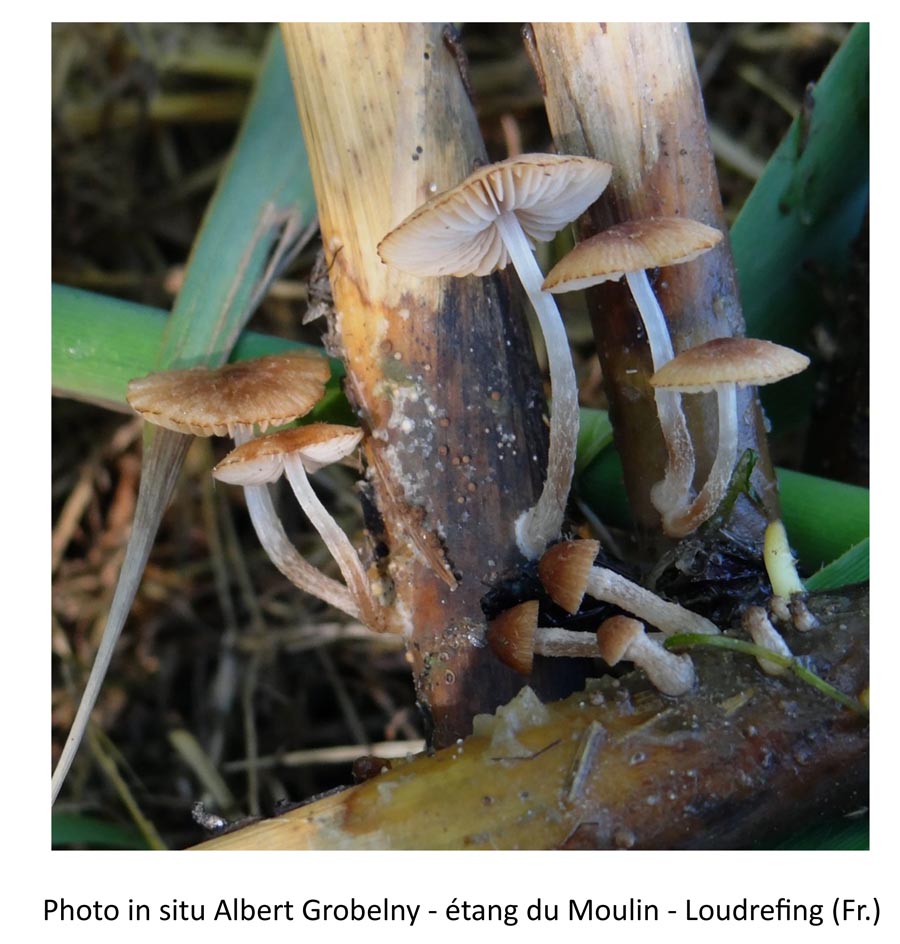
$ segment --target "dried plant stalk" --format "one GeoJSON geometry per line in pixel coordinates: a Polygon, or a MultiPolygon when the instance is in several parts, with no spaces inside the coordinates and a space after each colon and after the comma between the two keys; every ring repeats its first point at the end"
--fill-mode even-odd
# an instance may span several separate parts
{"type": "MultiPolygon", "coordinates": [[[[554,140],[560,152],[588,155],[610,161],[615,169],[609,187],[581,228],[584,237],[625,220],[677,215],[701,221],[726,232],[712,150],[688,30],[683,24],[593,24],[535,24],[530,32],[532,57],[541,79],[554,140]]],[[[632,510],[637,524],[649,532],[659,531],[659,515],[650,500],[650,488],[663,477],[665,454],[648,379],[653,369],[633,302],[624,282],[603,284],[591,292],[592,320],[632,510]]],[[[666,315],[676,353],[715,337],[745,333],[731,250],[726,238],[716,249],[686,265],[661,269],[653,287],[666,315]]],[[[768,452],[761,410],[754,390],[739,392],[740,449],[753,448],[759,457],[751,483],[763,499],[765,514],[745,499],[737,502],[728,521],[731,534],[751,545],[760,547],[766,518],[778,518],[777,488],[768,452]]],[[[692,397],[683,398],[697,460],[696,482],[702,484],[715,456],[717,432],[714,397],[692,397]]]]}
{"type": "Polygon", "coordinates": [[[347,393],[368,434],[365,445],[369,475],[385,528],[389,557],[380,563],[385,580],[393,585],[389,628],[406,636],[420,701],[432,709],[436,744],[446,744],[469,732],[472,715],[506,701],[522,684],[482,646],[484,628],[479,599],[498,575],[519,561],[512,529],[517,516],[532,503],[541,485],[542,465],[531,457],[546,455],[537,367],[521,313],[510,309],[505,278],[419,279],[386,267],[375,253],[379,240],[428,197],[461,181],[485,153],[455,57],[443,46],[441,26],[424,24],[289,24],[284,34],[313,176],[336,313],[330,325],[330,344],[347,366],[347,393]]]}
{"type": "MultiPolygon", "coordinates": [[[[649,688],[644,677],[635,672],[617,681],[608,676],[588,691],[544,707],[519,695],[516,710],[503,710],[492,735],[475,736],[437,753],[407,761],[384,761],[390,770],[358,786],[204,843],[202,849],[303,848],[746,848],[769,842],[778,832],[866,807],[868,800],[868,720],[792,678],[774,679],[764,674],[752,658],[719,651],[694,650],[699,687],[686,697],[668,700],[649,688]]],[[[863,587],[816,598],[811,605],[823,624],[814,637],[791,637],[796,654],[806,653],[833,686],[856,697],[868,684],[868,589],[863,587]]]]}

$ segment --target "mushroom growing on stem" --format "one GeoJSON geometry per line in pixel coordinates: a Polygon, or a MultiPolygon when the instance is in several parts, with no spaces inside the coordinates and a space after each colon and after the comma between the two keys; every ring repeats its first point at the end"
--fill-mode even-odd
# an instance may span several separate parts
{"type": "MultiPolygon", "coordinates": [[[[679,217],[657,217],[618,224],[576,245],[551,271],[543,283],[543,289],[555,294],[583,289],[608,281],[615,281],[625,277],[645,329],[654,372],[658,370],[675,356],[665,317],[648,279],[647,270],[686,263],[715,247],[722,239],[721,231],[700,222],[679,217]]],[[[667,455],[666,473],[663,480],[655,485],[651,493],[653,504],[663,516],[669,507],[683,502],[689,497],[695,469],[693,448],[678,392],[660,389],[655,391],[656,406],[667,455]]]]}
{"type": "Polygon", "coordinates": [[[459,185],[428,200],[387,235],[377,247],[381,260],[415,276],[486,275],[512,262],[537,316],[546,343],[552,398],[547,475],[542,493],[534,506],[521,514],[514,527],[519,550],[529,559],[536,559],[550,542],[559,536],[573,476],[579,419],[576,377],[564,325],[553,298],[541,288],[543,276],[533,254],[531,240],[545,241],[587,209],[604,190],[611,174],[610,164],[589,158],[538,154],[529,154],[480,168],[459,185]]]}
{"type": "Polygon", "coordinates": [[[614,616],[605,621],[597,631],[597,639],[601,656],[610,667],[614,666],[620,661],[630,661],[643,670],[656,688],[664,694],[672,696],[683,695],[693,687],[695,678],[693,664],[689,656],[670,652],[657,642],[646,635],[644,626],[640,621],[624,616],[614,616]]]}
{"type": "MultiPolygon", "coordinates": [[[[217,369],[201,367],[155,373],[129,382],[127,398],[132,408],[149,422],[180,433],[200,436],[229,435],[238,438],[251,435],[254,427],[283,424],[308,412],[321,397],[331,371],[327,360],[319,355],[294,352],[230,364],[217,369]]],[[[248,506],[256,529],[272,561],[297,586],[354,616],[356,611],[348,590],[308,563],[289,542],[267,494],[248,498],[248,506]]],[[[103,636],[62,752],[52,775],[51,791],[54,802],[67,775],[82,740],[114,652],[119,631],[103,636]]]]}
{"type": "Polygon", "coordinates": [[[599,542],[587,540],[559,542],[547,550],[537,567],[542,584],[553,601],[572,614],[577,612],[586,593],[598,601],[610,603],[645,620],[667,635],[682,632],[717,634],[720,630],[708,619],[677,604],[664,600],[651,591],[629,580],[611,569],[593,565],[599,549],[599,542]]]}
{"type": "MultiPolygon", "coordinates": [[[[308,413],[322,397],[330,372],[328,361],[319,355],[294,352],[262,357],[226,365],[215,370],[203,368],[159,372],[131,381],[128,390],[128,403],[148,422],[178,431],[200,436],[230,436],[238,445],[250,440],[256,427],[264,432],[269,426],[281,426],[308,413]]],[[[248,484],[244,490],[248,513],[261,544],[272,562],[294,585],[355,618],[359,616],[358,609],[346,587],[326,575],[303,558],[286,535],[265,485],[248,484]]]]}
{"type": "Polygon", "coordinates": [[[533,600],[519,604],[501,613],[489,623],[487,637],[491,649],[502,662],[522,674],[531,675],[534,654],[552,657],[570,657],[574,658],[595,657],[599,655],[596,637],[590,633],[572,631],[557,627],[538,627],[539,601],[533,600]]]}
{"type": "Polygon", "coordinates": [[[649,383],[658,390],[665,389],[683,394],[713,392],[717,395],[718,417],[717,452],[706,482],[693,502],[683,501],[665,510],[663,517],[666,532],[674,536],[683,536],[695,530],[713,514],[726,493],[738,456],[738,429],[737,388],[750,385],[757,386],[776,382],[800,372],[809,365],[809,358],[791,349],[764,340],[743,338],[718,338],[690,349],[677,356],[654,374],[649,383]]]}

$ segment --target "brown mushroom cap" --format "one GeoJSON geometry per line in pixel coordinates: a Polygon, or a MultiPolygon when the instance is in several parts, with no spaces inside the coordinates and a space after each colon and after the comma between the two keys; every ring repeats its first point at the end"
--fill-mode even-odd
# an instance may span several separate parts
{"type": "Polygon", "coordinates": [[[591,158],[545,154],[526,154],[478,169],[460,184],[433,197],[411,214],[381,241],[377,249],[382,261],[411,274],[421,276],[464,275],[486,275],[507,265],[510,257],[493,221],[501,213],[514,212],[527,235],[535,241],[548,241],[560,229],[581,214],[604,190],[611,174],[611,165],[591,158]]]}
{"type": "Polygon", "coordinates": [[[212,471],[214,477],[224,482],[246,486],[274,482],[281,476],[286,455],[298,454],[307,471],[311,472],[346,457],[359,443],[363,434],[361,428],[321,423],[305,425],[254,438],[232,450],[212,471]]]}
{"type": "Polygon", "coordinates": [[[802,371],[809,365],[809,358],[791,349],[766,340],[746,338],[717,338],[685,351],[667,363],[650,378],[651,386],[689,393],[705,392],[720,384],[763,385],[779,381],[802,371]]]}
{"type": "Polygon", "coordinates": [[[154,373],[128,382],[127,401],[148,422],[179,432],[201,436],[233,436],[237,428],[258,425],[261,430],[286,423],[306,414],[322,397],[331,372],[328,360],[322,356],[305,352],[288,352],[225,365],[216,369],[202,367],[154,373]]]}
{"type": "Polygon", "coordinates": [[[609,618],[602,623],[597,631],[597,637],[599,652],[602,659],[611,667],[617,664],[623,657],[633,641],[644,634],[644,625],[639,620],[620,615],[609,618]]]}
{"type": "Polygon", "coordinates": [[[534,644],[538,621],[539,611],[539,601],[527,601],[501,613],[489,623],[487,637],[489,645],[500,661],[522,674],[528,675],[532,671],[534,655],[534,644]]]}
{"type": "Polygon", "coordinates": [[[547,593],[555,603],[570,613],[576,613],[580,607],[589,577],[600,548],[599,542],[594,540],[575,540],[560,542],[550,547],[543,555],[538,566],[538,575],[547,593]]]}
{"type": "Polygon", "coordinates": [[[554,293],[573,291],[606,281],[620,279],[627,273],[688,262],[712,248],[722,240],[722,232],[701,222],[677,217],[657,217],[618,224],[576,245],[550,272],[544,281],[542,289],[554,293]]]}

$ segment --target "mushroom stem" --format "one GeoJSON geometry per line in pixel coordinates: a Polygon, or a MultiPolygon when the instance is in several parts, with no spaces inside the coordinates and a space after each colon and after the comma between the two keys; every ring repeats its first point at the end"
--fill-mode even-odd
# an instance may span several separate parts
{"type": "Polygon", "coordinates": [[[648,678],[659,691],[666,695],[675,696],[681,695],[693,688],[695,677],[693,663],[689,656],[670,653],[654,640],[641,633],[631,643],[622,659],[633,663],[645,672],[648,678]]]}
{"type": "MultiPolygon", "coordinates": [[[[276,568],[296,586],[354,618],[359,619],[360,611],[347,588],[326,575],[303,558],[289,539],[277,514],[267,485],[243,485],[246,505],[254,528],[261,545],[276,568]]],[[[235,428],[233,438],[238,447],[253,438],[253,427],[240,426],[235,428]]]]}
{"type": "MultiPolygon", "coordinates": [[[[667,515],[682,509],[689,499],[695,468],[694,452],[681,403],[681,393],[660,388],[655,390],[655,402],[667,453],[665,477],[651,488],[651,501],[665,521],[667,515]]],[[[624,274],[643,322],[651,355],[654,373],[674,357],[674,351],[664,315],[644,269],[624,274]]]]}
{"type": "Polygon", "coordinates": [[[356,619],[360,619],[360,611],[346,587],[324,574],[302,557],[287,536],[275,510],[267,485],[244,486],[245,500],[251,520],[261,545],[276,568],[296,586],[356,619]]]}
{"type": "Polygon", "coordinates": [[[373,597],[368,578],[355,549],[344,531],[339,527],[313,490],[300,456],[288,454],[284,458],[284,470],[298,501],[308,518],[320,535],[334,558],[359,609],[359,616],[365,624],[378,630],[383,623],[381,609],[373,597]]]}
{"type": "Polygon", "coordinates": [[[692,532],[711,516],[726,494],[738,455],[737,384],[716,385],[718,412],[718,439],[716,456],[706,482],[693,502],[671,511],[663,516],[664,530],[673,537],[681,537],[692,532]]]}
{"type": "MultiPolygon", "coordinates": [[[[750,606],[744,613],[742,617],[742,625],[745,631],[749,634],[756,645],[788,658],[793,658],[793,654],[785,641],[776,629],[769,619],[765,609],[760,606],[750,606]]],[[[787,668],[767,659],[757,658],[758,663],[761,669],[768,674],[774,676],[787,674],[787,668]]]]}
{"type": "Polygon", "coordinates": [[[587,632],[578,632],[557,627],[540,627],[536,629],[534,641],[534,654],[550,657],[594,658],[599,657],[596,634],[587,632]]]}
{"type": "Polygon", "coordinates": [[[693,632],[705,634],[718,634],[720,629],[704,617],[676,604],[666,601],[647,589],[628,580],[612,570],[595,566],[591,569],[586,586],[586,593],[600,601],[612,603],[629,613],[641,618],[667,635],[679,632],[693,632]]]}
{"type": "Polygon", "coordinates": [[[517,545],[527,559],[536,559],[551,541],[559,537],[574,472],[576,447],[579,425],[577,381],[563,321],[552,295],[541,290],[543,275],[515,213],[509,212],[498,215],[496,225],[515,269],[538,318],[546,345],[552,397],[546,481],[536,504],[520,515],[515,525],[517,545]]]}

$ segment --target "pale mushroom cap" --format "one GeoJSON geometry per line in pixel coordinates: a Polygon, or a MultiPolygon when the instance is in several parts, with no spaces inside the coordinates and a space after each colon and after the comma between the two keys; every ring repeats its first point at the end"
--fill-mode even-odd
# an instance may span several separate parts
{"type": "Polygon", "coordinates": [[[500,661],[522,674],[530,674],[533,666],[534,648],[539,612],[539,603],[535,601],[527,601],[501,613],[490,622],[487,637],[490,647],[500,661]]]}
{"type": "Polygon", "coordinates": [[[542,154],[527,154],[480,168],[458,185],[433,197],[411,214],[381,241],[377,250],[383,262],[416,276],[444,276],[486,275],[507,265],[510,257],[493,222],[500,213],[514,212],[527,235],[534,241],[548,241],[560,229],[583,213],[602,193],[610,179],[611,165],[591,158],[542,154]]]}
{"type": "Polygon", "coordinates": [[[261,430],[286,423],[306,414],[322,397],[331,372],[328,360],[322,356],[308,353],[288,352],[225,365],[216,369],[202,367],[160,372],[129,381],[127,399],[132,408],[149,422],[178,432],[202,436],[233,436],[237,428],[258,425],[261,430]]]}
{"type": "Polygon", "coordinates": [[[363,433],[360,428],[319,423],[280,431],[252,439],[232,450],[212,471],[214,477],[227,483],[245,486],[275,482],[282,474],[286,456],[294,454],[298,455],[307,471],[311,472],[346,457],[360,443],[363,433]]]}
{"type": "Polygon", "coordinates": [[[591,540],[562,541],[550,547],[543,555],[538,566],[538,575],[547,593],[555,603],[570,613],[577,613],[583,598],[590,573],[600,549],[599,542],[591,540]]]}
{"type": "Polygon", "coordinates": [[[791,349],[766,340],[746,338],[718,338],[683,352],[668,362],[650,378],[651,386],[689,393],[705,392],[720,384],[763,385],[779,381],[802,371],[809,365],[809,358],[791,349]]]}
{"type": "Polygon", "coordinates": [[[604,281],[620,279],[627,273],[688,262],[717,245],[722,240],[722,232],[701,222],[677,217],[657,217],[618,224],[576,245],[548,274],[542,286],[545,291],[555,293],[579,290],[604,281]]]}
{"type": "Polygon", "coordinates": [[[597,631],[598,646],[601,658],[611,667],[617,664],[623,657],[634,639],[645,634],[643,623],[635,619],[620,614],[609,618],[602,623],[597,631]]]}

